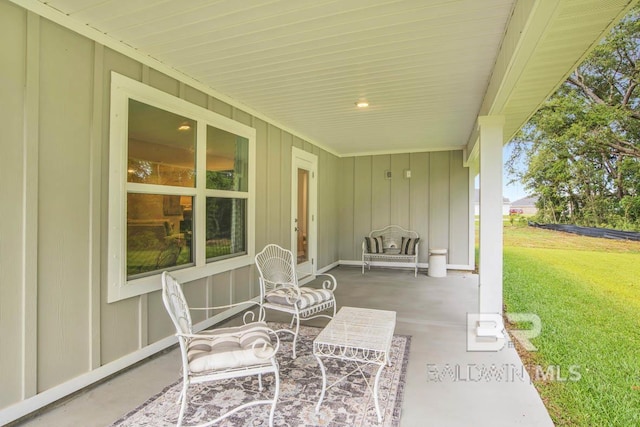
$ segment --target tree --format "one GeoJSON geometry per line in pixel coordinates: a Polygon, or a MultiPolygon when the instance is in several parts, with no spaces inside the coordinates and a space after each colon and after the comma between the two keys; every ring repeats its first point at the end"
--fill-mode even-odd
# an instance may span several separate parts
{"type": "Polygon", "coordinates": [[[521,180],[527,189],[539,196],[539,210],[542,221],[561,221],[589,225],[640,227],[640,98],[638,86],[640,78],[640,8],[636,6],[612,31],[544,104],[514,139],[511,158],[506,163],[512,177],[521,180]],[[524,170],[519,169],[517,159],[524,155],[524,170]]]}

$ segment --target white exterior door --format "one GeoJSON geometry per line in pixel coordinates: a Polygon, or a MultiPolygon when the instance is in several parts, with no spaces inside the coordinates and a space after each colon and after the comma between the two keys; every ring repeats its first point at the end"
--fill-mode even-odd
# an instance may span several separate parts
{"type": "Polygon", "coordinates": [[[292,147],[292,216],[292,241],[291,246],[297,265],[297,270],[300,277],[309,276],[314,276],[316,271],[317,231],[317,156],[294,147],[292,147]]]}

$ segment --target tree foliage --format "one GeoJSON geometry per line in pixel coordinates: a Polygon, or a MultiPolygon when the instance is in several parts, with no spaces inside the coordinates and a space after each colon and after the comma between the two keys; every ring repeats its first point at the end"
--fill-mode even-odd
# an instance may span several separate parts
{"type": "Polygon", "coordinates": [[[507,167],[512,176],[520,180],[531,193],[539,196],[538,205],[540,219],[544,221],[569,222],[586,225],[602,225],[627,228],[640,228],[640,99],[638,87],[640,76],[640,7],[636,7],[611,32],[543,105],[511,143],[513,147],[511,158],[507,162],[507,167]],[[524,157],[525,168],[518,167],[518,159],[524,157]]]}

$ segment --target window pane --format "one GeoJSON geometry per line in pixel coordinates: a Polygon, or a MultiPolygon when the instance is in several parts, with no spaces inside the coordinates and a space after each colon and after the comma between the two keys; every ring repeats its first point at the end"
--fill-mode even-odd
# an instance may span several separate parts
{"type": "Polygon", "coordinates": [[[128,279],[145,276],[152,272],[156,272],[193,263],[193,256],[192,238],[193,232],[192,213],[193,197],[189,196],[128,193],[127,198],[127,273],[128,279]]]}
{"type": "Polygon", "coordinates": [[[207,260],[220,257],[225,257],[246,254],[246,209],[247,199],[217,198],[213,197],[206,200],[206,256],[207,260]]]}
{"type": "Polygon", "coordinates": [[[210,189],[248,192],[248,139],[222,130],[211,126],[207,126],[207,188],[210,189]]]}
{"type": "Polygon", "coordinates": [[[195,160],[196,122],[185,117],[130,99],[129,104],[128,147],[128,182],[144,183],[188,187],[195,187],[195,160]]]}

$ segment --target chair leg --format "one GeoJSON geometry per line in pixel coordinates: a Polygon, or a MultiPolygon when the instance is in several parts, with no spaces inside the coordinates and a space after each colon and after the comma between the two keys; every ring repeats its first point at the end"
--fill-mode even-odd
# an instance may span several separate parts
{"type": "Polygon", "coordinates": [[[279,379],[279,369],[275,369],[277,370],[274,372],[275,378],[275,391],[273,401],[270,412],[269,421],[269,427],[273,427],[273,425],[275,410],[277,402],[279,395],[279,388],[280,384],[279,379]]]}
{"type": "Polygon", "coordinates": [[[258,374],[259,391],[262,392],[263,390],[262,378],[262,374],[258,374]]]}
{"type": "Polygon", "coordinates": [[[300,319],[299,314],[295,316],[295,319],[296,323],[294,337],[292,345],[293,347],[293,351],[292,358],[296,360],[296,344],[299,333],[300,319]]]}
{"type": "Polygon", "coordinates": [[[183,381],[183,387],[179,397],[180,407],[179,417],[178,418],[177,427],[180,427],[182,424],[187,404],[187,395],[188,383],[185,379],[185,381],[183,381]]]}

